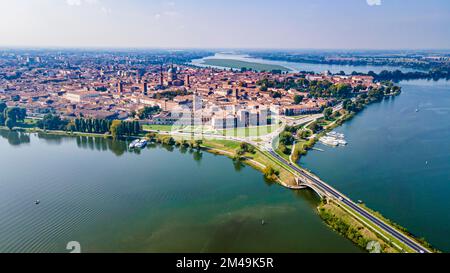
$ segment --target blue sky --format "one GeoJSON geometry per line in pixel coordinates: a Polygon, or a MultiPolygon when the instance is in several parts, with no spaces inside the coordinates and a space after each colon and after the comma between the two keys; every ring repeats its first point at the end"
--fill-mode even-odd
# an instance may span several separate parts
{"type": "Polygon", "coordinates": [[[278,48],[357,49],[450,48],[450,1],[445,0],[191,0],[26,0],[0,0],[0,46],[22,46],[101,47],[226,48],[278,48]]]}

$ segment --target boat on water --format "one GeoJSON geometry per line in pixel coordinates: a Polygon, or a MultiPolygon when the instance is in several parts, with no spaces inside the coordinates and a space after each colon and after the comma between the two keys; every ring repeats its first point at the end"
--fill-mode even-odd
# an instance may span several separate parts
{"type": "Polygon", "coordinates": [[[326,145],[334,147],[343,146],[344,146],[348,144],[346,140],[345,142],[345,135],[341,133],[333,132],[329,132],[323,137],[319,139],[320,142],[326,145]]]}
{"type": "Polygon", "coordinates": [[[143,148],[147,145],[148,141],[144,139],[140,140],[139,141],[135,146],[135,148],[139,148],[139,149],[143,148]]]}
{"type": "Polygon", "coordinates": [[[337,140],[338,144],[344,146],[348,144],[347,141],[343,140],[344,139],[341,139],[337,140]]]}
{"type": "Polygon", "coordinates": [[[140,141],[141,140],[138,139],[134,140],[134,141],[130,143],[129,148],[131,149],[136,147],[136,146],[140,141]]]}
{"type": "Polygon", "coordinates": [[[321,137],[319,141],[324,144],[329,146],[333,146],[336,147],[340,144],[339,143],[335,138],[326,136],[327,137],[321,137]]]}
{"type": "Polygon", "coordinates": [[[331,137],[339,139],[344,139],[345,137],[345,135],[341,133],[334,132],[330,132],[326,134],[329,137],[331,137]]]}

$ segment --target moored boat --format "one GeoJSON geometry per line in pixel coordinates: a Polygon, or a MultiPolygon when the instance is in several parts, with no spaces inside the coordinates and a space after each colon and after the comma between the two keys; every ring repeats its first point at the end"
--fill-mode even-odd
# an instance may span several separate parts
{"type": "Polygon", "coordinates": [[[129,148],[131,149],[136,147],[136,146],[140,141],[141,140],[138,139],[134,140],[134,141],[130,143],[129,148]]]}
{"type": "Polygon", "coordinates": [[[144,139],[140,140],[135,146],[135,148],[143,148],[147,145],[148,141],[144,139]]]}

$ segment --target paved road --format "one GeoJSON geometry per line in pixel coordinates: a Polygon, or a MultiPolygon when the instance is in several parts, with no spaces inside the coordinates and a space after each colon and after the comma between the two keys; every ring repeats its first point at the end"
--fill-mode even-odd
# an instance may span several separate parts
{"type": "Polygon", "coordinates": [[[381,229],[409,247],[415,251],[419,253],[429,253],[430,251],[425,248],[411,239],[407,236],[393,228],[392,227],[363,209],[345,196],[322,181],[316,178],[310,174],[296,166],[288,162],[272,150],[267,151],[275,158],[289,166],[294,170],[301,176],[311,182],[315,187],[319,189],[327,195],[332,196],[352,209],[381,229]]]}

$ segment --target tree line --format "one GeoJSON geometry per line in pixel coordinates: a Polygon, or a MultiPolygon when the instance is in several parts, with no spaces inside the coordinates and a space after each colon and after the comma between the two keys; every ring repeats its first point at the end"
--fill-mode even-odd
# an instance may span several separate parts
{"type": "Polygon", "coordinates": [[[37,122],[37,127],[46,130],[60,130],[64,131],[85,133],[104,134],[110,133],[114,139],[127,136],[135,136],[142,133],[142,127],[138,121],[127,121],[102,119],[84,118],[78,118],[71,120],[62,119],[58,116],[52,114],[48,114],[41,120],[37,122]]]}
{"type": "Polygon", "coordinates": [[[370,70],[367,75],[373,76],[375,80],[380,81],[391,81],[398,82],[402,80],[428,79],[429,80],[450,79],[450,68],[438,68],[425,72],[421,71],[409,72],[403,72],[399,70],[391,71],[384,70],[377,74],[370,70]]]}
{"type": "Polygon", "coordinates": [[[139,122],[137,121],[125,121],[115,120],[111,122],[111,123],[109,131],[114,139],[119,139],[120,137],[129,136],[133,136],[138,135],[142,132],[142,128],[139,122]]]}
{"type": "Polygon", "coordinates": [[[110,126],[111,128],[112,121],[105,119],[92,119],[78,118],[69,124],[69,130],[72,131],[91,133],[104,134],[110,131],[110,126]]]}
{"type": "MultiPolygon", "coordinates": [[[[365,87],[360,85],[354,88],[350,85],[341,83],[333,84],[332,82],[324,80],[325,81],[310,81],[305,78],[301,78],[297,80],[292,79],[288,79],[282,82],[274,80],[270,80],[266,78],[257,82],[257,84],[262,92],[268,91],[269,88],[282,89],[289,90],[294,89],[300,92],[305,92],[309,93],[309,97],[321,97],[342,98],[346,98],[351,96],[353,91],[359,91],[365,89],[365,87]]],[[[304,97],[299,96],[294,99],[294,104],[300,104],[304,97]]]]}

